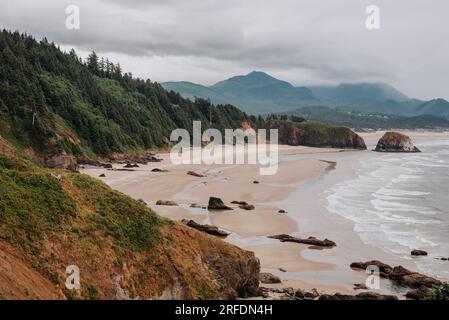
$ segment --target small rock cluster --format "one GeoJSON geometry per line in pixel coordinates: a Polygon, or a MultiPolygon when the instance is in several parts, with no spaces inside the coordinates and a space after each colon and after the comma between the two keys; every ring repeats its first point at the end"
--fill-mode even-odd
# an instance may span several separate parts
{"type": "Polygon", "coordinates": [[[377,266],[379,269],[379,274],[381,277],[389,279],[399,285],[413,289],[406,293],[406,297],[408,298],[420,300],[426,297],[430,289],[436,286],[441,285],[441,281],[438,280],[429,276],[424,275],[420,273],[411,271],[401,266],[397,266],[393,267],[378,260],[371,260],[373,261],[361,262],[355,262],[350,265],[350,268],[366,270],[368,266],[377,266]]]}

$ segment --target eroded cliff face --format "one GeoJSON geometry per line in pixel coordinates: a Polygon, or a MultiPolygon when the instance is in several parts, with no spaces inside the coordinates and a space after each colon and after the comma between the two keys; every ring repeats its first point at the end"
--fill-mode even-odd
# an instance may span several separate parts
{"type": "Polygon", "coordinates": [[[54,169],[66,169],[72,171],[77,171],[78,167],[77,160],[73,155],[61,154],[62,155],[58,155],[48,158],[44,163],[47,168],[54,169]]]}
{"type": "Polygon", "coordinates": [[[71,244],[67,240],[77,238],[70,235],[52,237],[52,241],[47,241],[40,257],[35,257],[4,241],[0,241],[0,294],[3,299],[71,299],[75,298],[88,299],[231,299],[251,297],[259,294],[259,286],[258,277],[260,265],[252,252],[242,250],[192,230],[178,225],[170,229],[170,243],[155,248],[153,252],[139,253],[129,252],[123,257],[117,255],[111,243],[105,242],[100,247],[79,241],[71,244]],[[80,269],[80,290],[69,290],[64,287],[65,280],[69,275],[65,273],[65,268],[70,265],[77,265],[80,269]]]}
{"type": "Polygon", "coordinates": [[[383,152],[420,152],[420,150],[415,146],[410,138],[406,135],[396,132],[386,132],[383,136],[379,141],[374,151],[383,152]]]}
{"type": "MultiPolygon", "coordinates": [[[[195,230],[178,225],[170,230],[170,234],[176,237],[170,246],[164,248],[166,255],[160,255],[160,260],[165,261],[162,265],[172,265],[174,272],[167,277],[169,281],[164,282],[164,295],[156,298],[197,299],[206,299],[210,298],[225,299],[245,298],[259,295],[259,283],[258,279],[260,267],[259,261],[253,253],[228,244],[223,241],[211,236],[207,236],[195,230]],[[173,293],[172,288],[178,288],[173,293]]],[[[155,268],[154,273],[159,273],[155,268]]]]}
{"type": "Polygon", "coordinates": [[[0,297],[7,299],[70,299],[74,298],[89,299],[232,299],[257,295],[260,264],[254,253],[243,250],[214,237],[160,217],[145,205],[111,189],[100,181],[84,175],[61,170],[56,171],[39,168],[17,158],[0,155],[0,263],[0,297]],[[69,290],[64,286],[68,275],[65,268],[70,265],[76,265],[80,271],[80,290],[69,290]]]}

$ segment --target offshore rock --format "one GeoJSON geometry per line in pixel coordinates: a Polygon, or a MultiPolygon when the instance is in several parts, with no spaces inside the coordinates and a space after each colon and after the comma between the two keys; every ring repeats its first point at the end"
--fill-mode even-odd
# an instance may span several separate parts
{"type": "Polygon", "coordinates": [[[387,132],[379,141],[374,151],[381,152],[421,152],[418,148],[414,146],[411,139],[406,135],[396,132],[387,132]]]}

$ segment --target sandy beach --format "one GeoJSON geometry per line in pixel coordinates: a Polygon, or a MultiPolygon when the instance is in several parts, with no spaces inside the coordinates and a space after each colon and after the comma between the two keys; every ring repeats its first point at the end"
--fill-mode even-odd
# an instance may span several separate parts
{"type": "MultiPolygon", "coordinates": [[[[261,272],[270,272],[281,278],[282,283],[273,285],[262,284],[262,286],[279,288],[290,287],[308,290],[315,288],[320,292],[331,293],[354,293],[353,287],[354,283],[365,283],[366,273],[351,270],[348,265],[354,261],[367,261],[373,259],[378,259],[394,265],[401,264],[409,267],[408,262],[394,259],[376,247],[363,243],[355,230],[352,222],[339,216],[330,216],[325,210],[325,200],[321,188],[327,183],[332,184],[354,174],[357,164],[353,161],[354,155],[369,155],[369,151],[346,151],[322,148],[279,146],[279,166],[277,174],[269,176],[260,176],[258,165],[172,165],[168,154],[157,154],[164,161],[140,166],[133,171],[118,171],[86,166],[82,172],[95,177],[105,174],[101,179],[113,188],[144,201],[159,214],[174,220],[190,219],[202,224],[212,224],[232,234],[224,240],[254,252],[261,261],[261,272]],[[328,238],[337,241],[337,247],[331,249],[315,250],[306,245],[294,243],[283,243],[266,237],[274,234],[289,234],[302,237],[315,236],[320,239],[328,238]],[[208,211],[206,207],[210,196],[221,198],[225,204],[233,208],[233,211],[208,211]],[[247,211],[230,202],[235,201],[245,201],[255,206],[255,210],[247,211]],[[167,206],[155,205],[158,200],[174,200],[179,206],[167,206]],[[204,177],[195,177],[186,173],[192,171],[205,175],[204,177]],[[164,169],[168,172],[151,172],[153,168],[164,169]],[[278,213],[283,209],[287,213],[278,213]]],[[[365,138],[370,151],[384,132],[360,134],[365,138]]],[[[381,291],[386,292],[394,291],[388,283],[381,291]]],[[[439,133],[427,133],[419,132],[419,136],[439,135],[439,133]]],[[[123,168],[123,164],[114,164],[115,169],[123,168]]]]}
{"type": "MultiPolygon", "coordinates": [[[[297,232],[299,227],[297,221],[287,213],[278,213],[282,208],[280,203],[294,191],[298,183],[318,177],[334,164],[320,160],[320,154],[329,153],[337,153],[342,150],[322,148],[279,146],[279,156],[292,155],[303,155],[307,159],[280,161],[277,175],[259,176],[259,165],[171,165],[168,153],[157,154],[164,161],[141,166],[133,171],[117,171],[87,166],[81,172],[97,177],[104,173],[106,177],[99,178],[113,188],[131,196],[136,199],[141,199],[159,214],[174,220],[191,219],[199,223],[206,223],[215,225],[232,234],[225,240],[256,253],[260,260],[262,270],[271,271],[281,268],[289,271],[279,275],[284,283],[278,287],[295,286],[305,288],[316,288],[326,292],[345,291],[343,286],[332,286],[303,282],[288,276],[290,272],[302,271],[325,270],[335,268],[332,264],[310,261],[301,257],[301,251],[308,246],[299,244],[283,243],[266,237],[270,235],[281,234],[291,234],[297,232]],[[204,208],[207,204],[210,196],[220,197],[227,205],[233,207],[232,211],[210,212],[204,208]],[[230,203],[235,200],[247,202],[255,206],[255,210],[248,211],[230,203]],[[179,206],[162,206],[154,204],[159,200],[171,200],[176,202],[179,206]],[[205,175],[205,177],[196,177],[186,174],[189,170],[205,175]],[[165,169],[169,172],[151,172],[155,168],[165,169]],[[190,204],[197,204],[201,208],[192,208],[190,204]]],[[[114,164],[115,169],[123,168],[123,164],[114,164]]]]}
{"type": "MultiPolygon", "coordinates": [[[[288,194],[294,190],[296,183],[318,176],[328,167],[328,163],[315,159],[281,162],[277,174],[269,176],[260,176],[258,165],[170,165],[169,154],[159,154],[162,162],[143,165],[133,171],[114,171],[91,167],[84,168],[83,172],[97,178],[103,172],[106,176],[102,180],[112,187],[131,196],[136,199],[141,199],[160,214],[174,220],[187,219],[193,219],[199,223],[209,222],[223,229],[234,233],[243,238],[293,232],[298,228],[297,223],[285,214],[277,213],[282,208],[277,208],[274,204],[286,198],[288,194]],[[215,213],[199,208],[191,208],[190,204],[196,204],[202,207],[206,207],[210,196],[219,197],[235,210],[215,213]],[[247,202],[255,206],[257,210],[251,211],[243,210],[229,203],[234,200],[247,202]],[[157,200],[173,200],[180,206],[156,206],[157,200]],[[188,175],[187,171],[192,171],[206,175],[201,178],[188,175]],[[151,172],[155,168],[164,169],[169,172],[151,172]]],[[[280,154],[314,154],[322,152],[338,152],[339,150],[318,149],[314,148],[280,146],[280,154]]],[[[118,169],[124,166],[117,163],[114,168],[118,169]]]]}

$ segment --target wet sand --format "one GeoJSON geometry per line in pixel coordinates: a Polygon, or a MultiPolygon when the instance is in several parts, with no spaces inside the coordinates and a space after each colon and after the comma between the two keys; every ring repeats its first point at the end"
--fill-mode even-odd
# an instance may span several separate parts
{"type": "MultiPolygon", "coordinates": [[[[129,195],[136,199],[142,199],[153,209],[160,214],[175,220],[187,218],[203,223],[207,220],[221,228],[235,233],[244,238],[282,233],[290,233],[297,230],[296,222],[284,214],[278,213],[279,209],[274,204],[288,196],[295,188],[296,183],[319,175],[329,164],[320,160],[312,159],[281,162],[277,174],[270,176],[260,176],[258,165],[171,165],[168,154],[161,154],[162,162],[143,165],[133,171],[111,171],[100,168],[86,167],[82,172],[96,177],[103,173],[107,176],[101,179],[113,188],[129,195]],[[190,204],[197,204],[203,207],[207,206],[208,200],[211,196],[219,197],[235,210],[227,212],[210,212],[204,209],[190,208],[190,204]],[[255,210],[250,211],[242,210],[237,206],[229,203],[234,200],[247,202],[255,206],[255,210]],[[180,206],[158,206],[154,203],[159,200],[173,200],[180,206]],[[187,171],[194,171],[207,176],[202,178],[188,175],[187,171]],[[155,168],[165,169],[169,172],[150,172],[155,168]],[[254,184],[255,179],[260,183],[254,184]]],[[[295,148],[281,146],[280,150],[281,154],[300,153],[316,153],[324,150],[304,147],[295,148]]],[[[122,164],[115,164],[114,169],[123,168],[122,164]]]]}
{"type": "MultiPolygon", "coordinates": [[[[282,203],[297,187],[298,183],[318,177],[334,165],[320,159],[320,154],[337,153],[342,150],[320,148],[279,146],[280,161],[277,174],[269,176],[260,176],[258,165],[225,165],[221,164],[205,165],[172,165],[168,154],[158,154],[164,161],[141,166],[133,171],[114,171],[88,166],[81,171],[94,177],[104,173],[107,177],[99,178],[115,189],[125,193],[136,199],[142,199],[159,214],[178,221],[182,219],[192,219],[199,223],[210,223],[233,234],[225,240],[255,253],[261,262],[262,271],[276,273],[284,281],[279,287],[292,286],[306,289],[316,288],[323,292],[348,291],[344,286],[328,285],[321,283],[308,283],[290,275],[300,271],[332,270],[336,265],[306,260],[300,253],[307,246],[291,243],[282,243],[266,236],[277,234],[293,234],[299,231],[298,222],[288,213],[278,213],[282,208],[282,203]],[[233,211],[209,211],[203,208],[190,208],[191,203],[206,207],[210,196],[220,197],[233,211]],[[230,202],[234,200],[245,201],[255,206],[255,210],[248,211],[242,209],[230,202]],[[173,200],[180,206],[160,206],[155,204],[157,200],[173,200]],[[204,177],[195,177],[187,174],[188,170],[207,175],[204,177]],[[285,156],[299,155],[306,158],[295,160],[285,159],[285,156]],[[150,172],[155,168],[165,169],[169,172],[150,172]],[[279,268],[288,270],[282,273],[279,268]],[[253,183],[256,179],[260,183],[253,183]]],[[[123,168],[123,164],[114,164],[115,169],[123,168]]]]}

